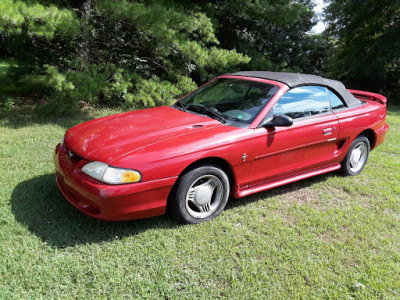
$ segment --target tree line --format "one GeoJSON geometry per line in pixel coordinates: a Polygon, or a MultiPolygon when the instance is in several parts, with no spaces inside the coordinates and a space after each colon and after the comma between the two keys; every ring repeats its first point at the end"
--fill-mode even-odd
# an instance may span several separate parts
{"type": "Polygon", "coordinates": [[[26,96],[53,104],[60,110],[75,108],[85,105],[127,106],[133,109],[170,104],[177,98],[217,75],[238,70],[260,70],[301,72],[326,76],[344,81],[350,87],[384,93],[399,101],[400,84],[399,80],[400,66],[400,0],[327,0],[324,16],[328,28],[320,35],[310,32],[316,22],[313,0],[219,0],[215,1],[151,0],[1,0],[0,5],[0,58],[10,63],[10,68],[4,80],[0,101],[3,105],[10,104],[10,97],[26,96]]]}

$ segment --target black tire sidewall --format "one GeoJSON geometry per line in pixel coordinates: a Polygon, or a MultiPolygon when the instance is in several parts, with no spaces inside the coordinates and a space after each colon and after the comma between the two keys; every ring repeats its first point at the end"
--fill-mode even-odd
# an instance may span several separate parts
{"type": "Polygon", "coordinates": [[[360,174],[363,170],[368,160],[370,151],[370,144],[369,140],[366,136],[362,135],[360,135],[353,141],[347,153],[345,158],[342,162],[342,173],[345,175],[350,176],[354,176],[360,174]],[[367,147],[367,157],[365,162],[361,168],[361,169],[356,172],[351,171],[350,166],[350,160],[351,154],[353,150],[359,142],[363,142],[366,143],[367,147]]]}
{"type": "Polygon", "coordinates": [[[227,202],[229,197],[230,189],[229,179],[225,172],[216,166],[208,164],[197,167],[189,171],[179,178],[177,184],[173,198],[170,199],[169,212],[179,221],[186,224],[194,224],[203,222],[214,218],[220,214],[223,210],[227,202]],[[195,218],[191,216],[188,212],[186,208],[186,196],[187,192],[192,184],[200,177],[206,175],[213,175],[217,177],[221,182],[223,186],[223,195],[219,207],[209,216],[205,218],[195,218]]]}

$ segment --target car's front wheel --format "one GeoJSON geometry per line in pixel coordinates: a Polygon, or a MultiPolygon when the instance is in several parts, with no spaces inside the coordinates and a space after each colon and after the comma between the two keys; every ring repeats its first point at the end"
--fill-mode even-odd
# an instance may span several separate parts
{"type": "Polygon", "coordinates": [[[349,176],[358,175],[362,171],[365,166],[369,156],[370,148],[370,143],[367,137],[362,134],[355,139],[351,145],[345,158],[341,163],[342,167],[341,170],[343,174],[349,176]]]}
{"type": "Polygon", "coordinates": [[[169,200],[168,207],[169,212],[179,221],[183,223],[190,224],[198,223],[209,220],[217,216],[223,211],[228,199],[230,191],[230,186],[228,177],[224,171],[214,165],[208,164],[197,167],[191,170],[178,179],[177,185],[174,190],[169,200]]]}

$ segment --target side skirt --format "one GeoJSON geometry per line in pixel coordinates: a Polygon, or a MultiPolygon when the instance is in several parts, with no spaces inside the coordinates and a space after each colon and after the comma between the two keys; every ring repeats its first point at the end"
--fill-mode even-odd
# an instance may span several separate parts
{"type": "Polygon", "coordinates": [[[334,171],[340,169],[341,167],[340,163],[336,163],[326,167],[315,169],[292,176],[281,179],[275,181],[271,181],[263,184],[252,186],[237,192],[237,198],[244,197],[254,193],[260,192],[266,190],[280,186],[297,181],[318,175],[334,171]]]}

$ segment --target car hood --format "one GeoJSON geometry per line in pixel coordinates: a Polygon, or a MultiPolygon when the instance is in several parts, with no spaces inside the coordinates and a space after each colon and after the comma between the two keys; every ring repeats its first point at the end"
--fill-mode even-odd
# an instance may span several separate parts
{"type": "Polygon", "coordinates": [[[118,114],[86,122],[71,128],[67,132],[65,138],[65,143],[70,150],[77,155],[86,159],[94,161],[101,161],[110,164],[119,157],[157,143],[189,134],[223,125],[216,120],[198,115],[181,111],[167,106],[141,110],[118,114]]]}

